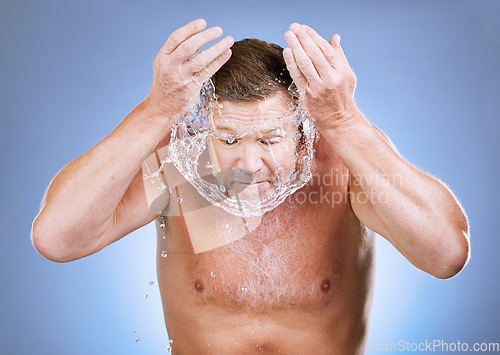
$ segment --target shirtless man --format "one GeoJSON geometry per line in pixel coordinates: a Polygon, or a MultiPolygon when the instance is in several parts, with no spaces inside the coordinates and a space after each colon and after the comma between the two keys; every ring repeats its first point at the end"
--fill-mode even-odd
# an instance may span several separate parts
{"type": "MultiPolygon", "coordinates": [[[[338,34],[327,41],[309,27],[293,23],[285,34],[288,47],[273,59],[279,73],[286,66],[300,93],[302,102],[321,133],[321,139],[316,143],[311,181],[277,207],[263,215],[258,225],[243,237],[221,246],[196,253],[190,239],[186,217],[169,215],[161,226],[156,212],[151,211],[141,169],[145,160],[169,142],[172,122],[196,103],[203,82],[213,77],[217,91],[218,76],[226,66],[238,68],[238,60],[248,58],[251,51],[238,43],[234,45],[230,36],[202,51],[198,50],[223,34],[219,27],[204,30],[206,21],[196,20],[173,32],[159,52],[154,63],[154,79],[150,93],[107,138],[61,170],[52,181],[43,200],[40,212],[33,223],[32,240],[37,250],[49,260],[67,262],[90,255],[156,219],[158,235],[157,272],[167,330],[176,354],[242,354],[258,352],[270,353],[355,354],[364,352],[374,283],[374,231],[390,241],[412,264],[438,278],[451,278],[465,266],[469,253],[468,223],[465,213],[450,190],[440,181],[418,170],[403,159],[382,132],[372,126],[356,107],[353,99],[356,79],[343,53],[338,34]],[[334,205],[310,198],[301,204],[294,195],[317,196],[321,192],[340,197],[334,205]],[[335,183],[327,184],[320,178],[333,173],[335,183]],[[336,179],[349,174],[352,179],[336,179]]],[[[266,94],[265,106],[252,97],[225,98],[221,92],[221,114],[246,124],[258,116],[273,119],[287,106],[286,86],[266,94]]],[[[227,167],[249,170],[261,178],[272,174],[273,167],[260,152],[261,137],[248,137],[240,141],[221,142],[240,151],[238,159],[224,159],[219,148],[217,155],[227,167]]],[[[268,59],[278,48],[255,41],[254,53],[265,51],[268,59]]],[[[256,180],[259,189],[270,188],[268,183],[256,180]]],[[[207,239],[215,230],[207,225],[207,239]]],[[[249,80],[240,74],[235,80],[249,80]]],[[[168,206],[176,205],[173,195],[168,206]]],[[[238,69],[224,72],[239,73],[238,69]]]]}

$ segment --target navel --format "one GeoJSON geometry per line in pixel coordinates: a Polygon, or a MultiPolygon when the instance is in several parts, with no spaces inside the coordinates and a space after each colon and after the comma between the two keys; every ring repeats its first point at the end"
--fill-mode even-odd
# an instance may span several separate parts
{"type": "Polygon", "coordinates": [[[194,286],[197,291],[202,292],[204,288],[203,282],[201,280],[197,279],[196,279],[194,283],[194,286]]]}
{"type": "Polygon", "coordinates": [[[322,281],[321,286],[321,290],[324,292],[328,292],[331,286],[330,280],[328,279],[326,279],[322,281]]]}

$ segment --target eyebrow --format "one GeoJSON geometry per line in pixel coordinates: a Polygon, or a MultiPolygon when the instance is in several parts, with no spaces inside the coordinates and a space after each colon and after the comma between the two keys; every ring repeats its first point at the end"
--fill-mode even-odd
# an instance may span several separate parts
{"type": "Polygon", "coordinates": [[[235,128],[227,125],[220,124],[222,125],[217,125],[215,126],[215,130],[219,132],[221,131],[225,131],[234,134],[236,134],[235,128]]]}
{"type": "MultiPolygon", "coordinates": [[[[286,133],[286,129],[283,127],[279,126],[277,127],[273,127],[267,128],[260,130],[258,129],[257,131],[262,134],[277,134],[282,135],[286,133]]],[[[237,134],[237,132],[234,127],[227,125],[221,124],[215,126],[216,131],[223,132],[227,132],[233,134],[237,134]]]]}
{"type": "Polygon", "coordinates": [[[258,131],[262,134],[271,134],[275,133],[276,134],[282,135],[287,132],[286,131],[284,127],[274,127],[266,129],[258,131]]]}

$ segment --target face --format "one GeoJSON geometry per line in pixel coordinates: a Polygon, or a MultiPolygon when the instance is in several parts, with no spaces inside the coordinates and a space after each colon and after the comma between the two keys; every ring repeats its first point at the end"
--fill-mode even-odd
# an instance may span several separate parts
{"type": "Polygon", "coordinates": [[[294,172],[296,159],[296,135],[297,129],[288,103],[279,93],[259,101],[241,102],[219,101],[219,107],[214,110],[213,122],[210,137],[211,145],[215,154],[214,165],[220,169],[223,183],[230,195],[240,194],[250,199],[265,197],[273,193],[279,181],[284,181],[294,172]]]}

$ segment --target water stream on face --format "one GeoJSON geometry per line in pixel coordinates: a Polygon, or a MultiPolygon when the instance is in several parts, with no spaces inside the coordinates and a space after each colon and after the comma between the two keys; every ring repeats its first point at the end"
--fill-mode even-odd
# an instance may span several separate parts
{"type": "MultiPolygon", "coordinates": [[[[238,122],[222,115],[222,106],[217,99],[213,82],[210,80],[203,85],[200,94],[200,99],[193,109],[172,125],[171,135],[167,157],[161,161],[160,169],[151,173],[148,166],[148,174],[143,176],[144,180],[158,179],[165,163],[172,163],[183,176],[206,200],[232,214],[241,217],[260,216],[276,207],[295,191],[305,185],[311,176],[311,167],[314,150],[313,146],[316,133],[313,121],[308,117],[300,105],[291,104],[279,118],[278,128],[291,127],[285,135],[292,146],[284,163],[283,155],[279,143],[270,142],[260,137],[262,129],[258,125],[240,126],[238,122]],[[251,134],[258,134],[270,159],[274,162],[271,176],[262,177],[258,172],[221,165],[213,142],[223,141],[229,146],[251,134]],[[233,125],[238,133],[229,134],[219,131],[214,122],[214,113],[218,113],[222,121],[233,125]],[[251,183],[264,178],[272,181],[264,194],[251,183]],[[240,188],[231,187],[231,182],[237,181],[240,188]]],[[[293,95],[297,96],[296,86],[292,84],[289,88],[293,95]]],[[[171,188],[162,183],[157,188],[162,190],[171,188]]],[[[258,122],[266,124],[265,120],[258,120],[258,122]]]]}

